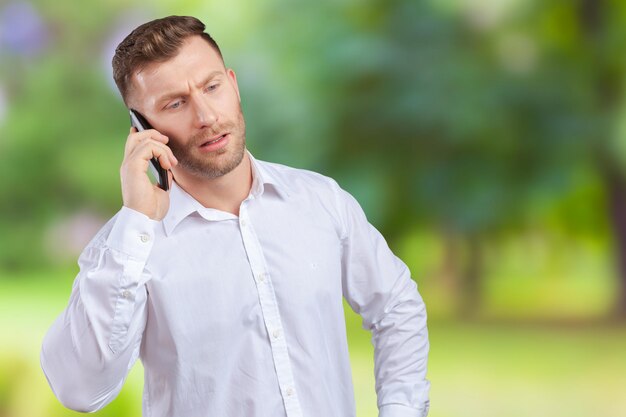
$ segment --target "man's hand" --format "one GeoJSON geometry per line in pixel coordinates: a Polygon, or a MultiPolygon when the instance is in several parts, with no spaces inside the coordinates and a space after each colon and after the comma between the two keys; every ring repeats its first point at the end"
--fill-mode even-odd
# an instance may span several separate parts
{"type": "Polygon", "coordinates": [[[162,220],[169,208],[169,194],[151,182],[147,174],[151,157],[157,158],[162,167],[168,171],[168,182],[172,182],[172,175],[169,170],[178,163],[171,150],[166,144],[170,139],[153,129],[139,132],[132,126],[126,143],[124,157],[120,170],[123,202],[124,206],[142,213],[154,220],[162,220]]]}

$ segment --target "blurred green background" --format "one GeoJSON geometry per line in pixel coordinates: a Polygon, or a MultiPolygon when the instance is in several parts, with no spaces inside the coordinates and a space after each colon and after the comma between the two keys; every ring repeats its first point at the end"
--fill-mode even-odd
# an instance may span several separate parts
{"type": "MultiPolygon", "coordinates": [[[[130,121],[111,79],[110,62],[116,44],[138,24],[169,14],[191,14],[203,20],[222,48],[227,65],[235,69],[242,94],[249,148],[257,158],[314,170],[332,176],[361,202],[371,222],[383,232],[393,250],[409,265],[429,308],[431,417],[600,416],[626,416],[626,249],[626,2],[615,0],[319,0],[235,0],[227,2],[191,0],[38,1],[0,1],[0,417],[77,416],[56,402],[39,367],[38,353],[43,333],[67,303],[80,249],[120,206],[119,167],[130,121]]],[[[346,306],[358,417],[377,416],[371,343],[359,320],[346,306]]],[[[120,396],[97,416],[140,416],[142,382],[141,366],[137,364],[120,396]]]]}

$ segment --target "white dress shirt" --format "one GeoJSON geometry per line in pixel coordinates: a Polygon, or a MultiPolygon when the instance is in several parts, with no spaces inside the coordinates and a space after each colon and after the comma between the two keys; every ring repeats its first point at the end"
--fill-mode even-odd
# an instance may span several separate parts
{"type": "Polygon", "coordinates": [[[429,383],[426,378],[428,343],[425,306],[405,264],[392,254],[381,234],[369,224],[358,202],[331,179],[312,172],[256,160],[251,156],[253,181],[249,196],[241,203],[239,216],[203,206],[174,183],[170,193],[170,209],[163,221],[155,221],[124,206],[91,241],[79,258],[79,270],[68,305],[46,334],[41,351],[41,365],[55,395],[66,407],[80,411],[97,411],[116,397],[137,357],[143,362],[145,375],[143,413],[145,417],[341,417],[356,416],[342,298],[363,318],[363,327],[372,331],[377,399],[381,417],[418,417],[427,416],[429,383]]]}

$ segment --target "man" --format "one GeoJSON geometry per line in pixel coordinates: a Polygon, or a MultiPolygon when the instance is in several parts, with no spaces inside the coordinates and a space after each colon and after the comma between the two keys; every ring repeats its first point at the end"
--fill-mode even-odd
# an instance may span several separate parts
{"type": "Polygon", "coordinates": [[[363,326],[372,332],[375,349],[376,390],[381,417],[414,417],[427,415],[429,382],[425,379],[428,348],[425,307],[406,266],[392,254],[381,235],[367,221],[358,203],[331,179],[315,173],[256,160],[245,148],[245,127],[235,72],[225,68],[219,48],[196,18],[171,16],[138,26],[118,47],[113,61],[114,77],[127,106],[143,114],[155,129],[129,132],[121,172],[123,207],[92,240],[79,258],[80,270],[73,287],[69,304],[47,333],[41,351],[41,365],[56,396],[66,407],[90,413],[103,407],[117,395],[137,357],[142,359],[145,372],[143,416],[342,417],[355,415],[342,297],[363,317],[363,326]],[[171,189],[167,192],[152,184],[146,173],[152,156],[169,172],[171,189]]]}

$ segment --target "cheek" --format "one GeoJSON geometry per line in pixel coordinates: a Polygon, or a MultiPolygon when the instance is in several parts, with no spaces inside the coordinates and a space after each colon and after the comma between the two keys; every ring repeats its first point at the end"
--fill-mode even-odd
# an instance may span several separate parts
{"type": "Polygon", "coordinates": [[[182,128],[182,127],[190,125],[186,115],[181,113],[176,115],[176,117],[171,120],[163,120],[161,125],[164,125],[162,129],[156,129],[161,133],[169,138],[170,142],[168,142],[168,146],[172,141],[176,141],[180,145],[190,137],[189,132],[182,128]]]}
{"type": "Polygon", "coordinates": [[[238,101],[233,100],[232,97],[229,97],[221,99],[219,105],[222,110],[222,114],[223,113],[231,118],[238,112],[238,101]]]}
{"type": "Polygon", "coordinates": [[[161,132],[169,138],[169,140],[166,145],[170,147],[173,151],[183,149],[190,141],[192,135],[179,129],[173,129],[166,132],[161,132]]]}
{"type": "Polygon", "coordinates": [[[221,103],[224,109],[227,109],[230,114],[234,112],[239,112],[241,104],[239,98],[235,89],[231,86],[226,94],[221,97],[221,103]]]}
{"type": "Polygon", "coordinates": [[[243,121],[243,114],[241,104],[238,100],[234,100],[229,103],[229,112],[230,118],[236,121],[243,121]]]}

